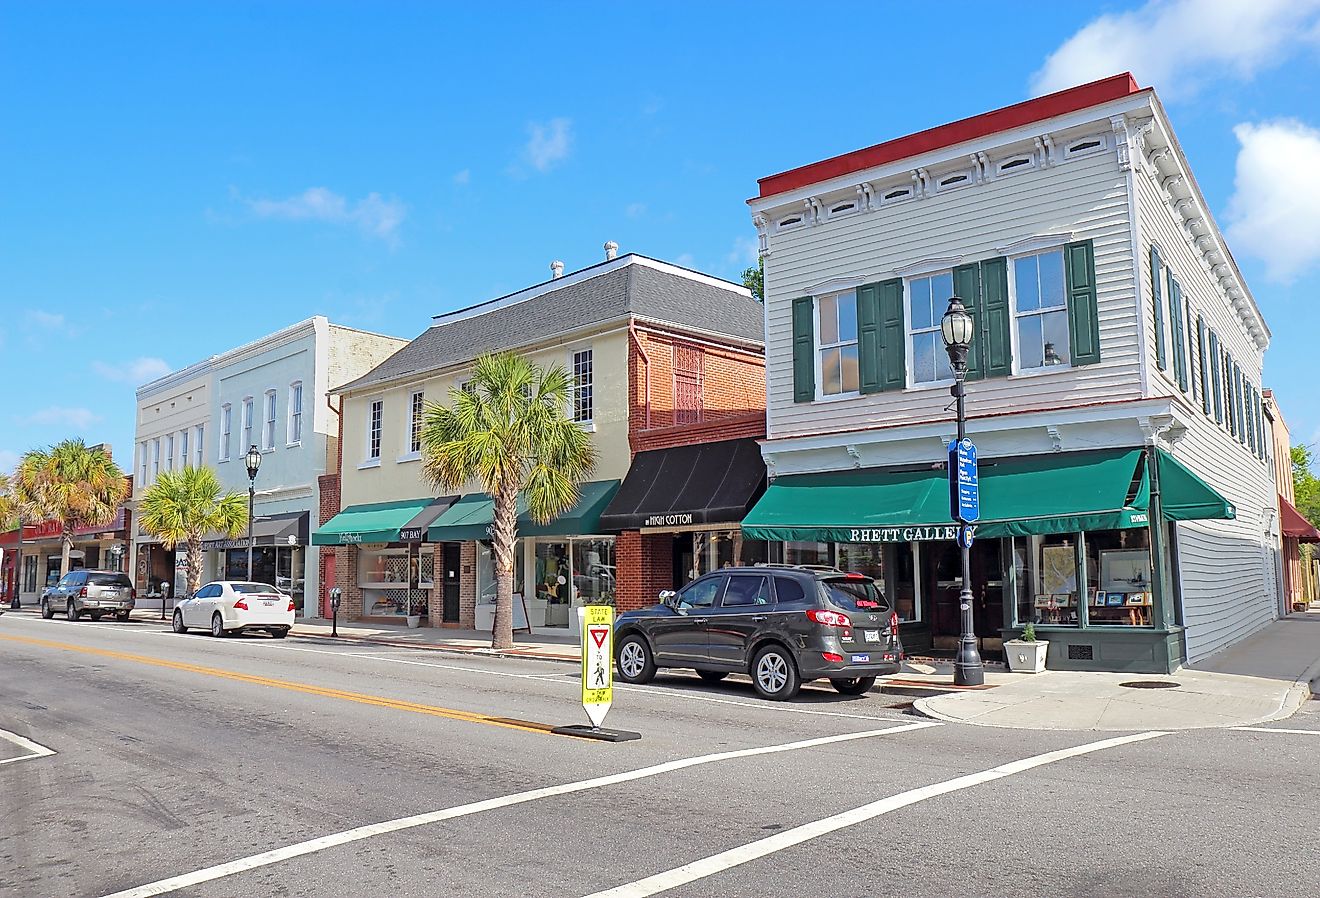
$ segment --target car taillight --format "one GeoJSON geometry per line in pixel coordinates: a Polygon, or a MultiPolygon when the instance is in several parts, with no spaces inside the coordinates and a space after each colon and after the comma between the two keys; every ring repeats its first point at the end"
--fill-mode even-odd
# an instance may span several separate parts
{"type": "Polygon", "coordinates": [[[290,612],[295,612],[296,610],[294,601],[291,599],[288,604],[287,611],[290,612]]]}
{"type": "Polygon", "coordinates": [[[899,618],[896,612],[892,612],[890,616],[889,623],[891,635],[897,635],[899,630],[899,618]]]}
{"type": "Polygon", "coordinates": [[[86,598],[88,594],[88,590],[86,586],[85,586],[80,589],[78,596],[81,597],[86,598]]]}
{"type": "Polygon", "coordinates": [[[245,599],[241,599],[236,600],[233,607],[237,610],[248,610],[248,606],[245,599]]]}
{"type": "Polygon", "coordinates": [[[806,611],[806,615],[814,622],[826,626],[838,628],[851,628],[852,624],[850,618],[845,614],[833,610],[811,609],[806,611]]]}
{"type": "Polygon", "coordinates": [[[136,599],[137,595],[135,587],[130,588],[130,598],[136,599]]]}
{"type": "Polygon", "coordinates": [[[844,659],[842,655],[830,652],[825,652],[821,655],[826,662],[835,663],[842,663],[844,659]]]}

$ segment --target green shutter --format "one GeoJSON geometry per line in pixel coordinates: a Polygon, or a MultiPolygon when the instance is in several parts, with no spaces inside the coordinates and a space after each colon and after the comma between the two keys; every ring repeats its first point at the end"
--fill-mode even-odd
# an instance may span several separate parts
{"type": "Polygon", "coordinates": [[[1181,286],[1170,274],[1168,295],[1171,330],[1173,341],[1173,359],[1177,382],[1180,390],[1185,393],[1188,389],[1188,377],[1186,343],[1183,322],[1183,308],[1181,286]]]}
{"type": "Polygon", "coordinates": [[[974,335],[968,351],[966,380],[980,380],[986,375],[983,356],[985,342],[979,335],[983,315],[980,280],[980,267],[976,262],[955,267],[952,273],[954,294],[963,300],[964,306],[973,315],[974,335]]]}
{"type": "Polygon", "coordinates": [[[1159,370],[1166,370],[1167,366],[1166,347],[1164,333],[1164,319],[1162,289],[1162,269],[1158,249],[1152,245],[1150,252],[1150,269],[1152,289],[1152,306],[1154,322],[1154,330],[1156,346],[1156,360],[1159,370]]]}
{"type": "Polygon", "coordinates": [[[1096,283],[1093,244],[1090,240],[1068,244],[1065,248],[1065,269],[1067,282],[1071,359],[1074,366],[1093,364],[1100,362],[1100,347],[1096,283]]]}
{"type": "Polygon", "coordinates": [[[880,285],[876,283],[861,286],[857,292],[858,335],[859,343],[859,370],[860,392],[864,394],[881,391],[880,304],[879,297],[880,285]]]}
{"type": "Polygon", "coordinates": [[[1211,386],[1209,375],[1209,363],[1207,349],[1206,329],[1203,315],[1197,314],[1197,342],[1199,358],[1199,374],[1203,412],[1209,417],[1212,412],[1211,396],[1210,392],[1211,386]]]}
{"type": "Polygon", "coordinates": [[[794,402],[810,402],[814,400],[815,394],[814,301],[812,297],[802,297],[792,301],[794,402]]]}
{"type": "Polygon", "coordinates": [[[1221,374],[1222,366],[1220,349],[1217,335],[1212,329],[1209,334],[1211,381],[1213,398],[1214,416],[1217,423],[1224,423],[1223,402],[1223,394],[1221,380],[1221,374]]]}
{"type": "Polygon", "coordinates": [[[879,302],[880,390],[902,390],[906,384],[905,346],[906,342],[903,289],[903,282],[900,278],[877,283],[879,302]]]}
{"type": "Polygon", "coordinates": [[[985,377],[998,377],[1010,375],[1012,365],[1011,340],[1011,316],[1009,306],[1007,266],[1007,259],[1002,256],[981,261],[981,276],[983,291],[981,307],[981,317],[977,329],[982,339],[985,377]]]}

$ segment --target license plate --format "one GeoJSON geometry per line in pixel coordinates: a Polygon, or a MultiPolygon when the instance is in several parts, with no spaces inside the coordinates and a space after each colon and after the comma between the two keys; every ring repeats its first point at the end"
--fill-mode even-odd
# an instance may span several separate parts
{"type": "Polygon", "coordinates": [[[263,601],[262,604],[266,607],[274,607],[276,603],[273,601],[263,601]]]}
{"type": "Polygon", "coordinates": [[[879,630],[864,630],[864,640],[867,642],[872,642],[877,643],[881,641],[880,632],[879,630]]]}
{"type": "Polygon", "coordinates": [[[870,654],[854,654],[850,656],[853,663],[870,663],[870,654]]]}

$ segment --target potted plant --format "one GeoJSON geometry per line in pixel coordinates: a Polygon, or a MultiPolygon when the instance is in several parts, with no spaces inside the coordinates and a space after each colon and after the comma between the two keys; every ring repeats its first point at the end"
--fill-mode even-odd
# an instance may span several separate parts
{"type": "Polygon", "coordinates": [[[1003,649],[1009,669],[1014,672],[1038,673],[1045,670],[1049,642],[1037,640],[1033,622],[1027,622],[1019,638],[1008,640],[1003,643],[1003,649]]]}

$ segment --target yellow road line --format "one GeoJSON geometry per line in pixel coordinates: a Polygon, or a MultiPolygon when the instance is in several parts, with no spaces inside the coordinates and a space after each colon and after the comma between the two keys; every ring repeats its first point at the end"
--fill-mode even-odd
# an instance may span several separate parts
{"type": "Polygon", "coordinates": [[[0,635],[0,640],[92,655],[276,688],[324,697],[456,720],[536,733],[549,734],[552,727],[546,724],[495,717],[478,713],[458,710],[283,680],[105,649],[62,643],[41,639],[10,635],[0,635]]]}

